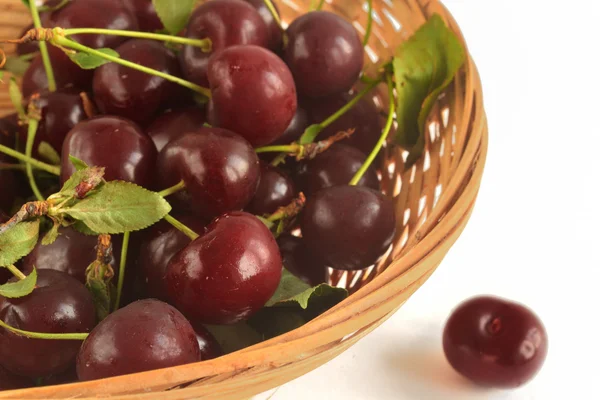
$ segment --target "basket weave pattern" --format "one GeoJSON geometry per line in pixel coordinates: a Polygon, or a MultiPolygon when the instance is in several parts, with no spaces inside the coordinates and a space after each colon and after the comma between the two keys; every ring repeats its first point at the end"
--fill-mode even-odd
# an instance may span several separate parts
{"type": "MultiPolygon", "coordinates": [[[[0,399],[89,399],[107,396],[112,398],[172,400],[189,399],[234,399],[247,398],[285,383],[310,371],[339,355],[390,317],[431,275],[465,227],[473,208],[481,180],[487,147],[487,125],[483,107],[481,85],[475,65],[470,56],[453,83],[440,98],[429,119],[425,156],[411,168],[404,167],[405,152],[400,148],[386,147],[382,177],[383,191],[394,198],[398,220],[397,234],[391,251],[378,265],[359,272],[331,272],[330,281],[349,288],[353,293],[348,299],[297,330],[218,359],[178,367],[97,381],[45,388],[0,392],[0,399]]],[[[434,13],[439,13],[454,32],[462,39],[458,26],[447,10],[436,0],[374,0],[374,16],[373,31],[367,51],[371,72],[375,72],[375,64],[390,57],[394,49],[434,13]]],[[[27,10],[19,0],[0,0],[0,38],[15,38],[30,21],[27,10]]],[[[336,12],[351,21],[362,35],[367,20],[367,3],[359,0],[328,0],[324,9],[336,12]]],[[[277,4],[285,21],[289,22],[309,8],[310,0],[278,0],[277,4]]],[[[0,86],[0,115],[8,114],[12,110],[5,85],[0,86]]],[[[386,89],[374,94],[375,101],[383,110],[388,101],[386,89]]]]}

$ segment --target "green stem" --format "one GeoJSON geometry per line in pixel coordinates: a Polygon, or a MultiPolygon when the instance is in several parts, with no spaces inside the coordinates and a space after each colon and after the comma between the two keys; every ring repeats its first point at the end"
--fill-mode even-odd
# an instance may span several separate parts
{"type": "Polygon", "coordinates": [[[325,0],[320,0],[320,1],[317,6],[313,8],[313,9],[317,11],[322,9],[323,6],[325,2],[325,0]]]}
{"type": "Polygon", "coordinates": [[[136,38],[141,38],[194,46],[200,48],[205,52],[210,52],[212,49],[212,42],[210,38],[202,39],[190,39],[185,37],[173,36],[169,35],[143,32],[104,29],[86,28],[76,28],[72,29],[65,29],[61,32],[66,36],[82,34],[100,34],[122,36],[136,38]]]}
{"type": "Polygon", "coordinates": [[[157,193],[162,197],[166,197],[176,193],[186,188],[185,182],[182,180],[177,184],[171,187],[157,193]]]}
{"type": "Polygon", "coordinates": [[[324,121],[319,124],[322,129],[324,129],[333,123],[339,118],[351,109],[367,94],[375,87],[382,82],[382,79],[377,79],[369,84],[351,100],[335,113],[328,118],[324,121]]]}
{"type": "Polygon", "coordinates": [[[20,270],[13,265],[11,265],[6,267],[12,274],[20,280],[24,280],[26,277],[20,270]]]}
{"type": "Polygon", "coordinates": [[[164,217],[165,221],[169,223],[187,236],[192,240],[194,240],[200,237],[200,235],[199,235],[190,228],[185,225],[170,215],[168,215],[164,217]]]}
{"type": "MultiPolygon", "coordinates": [[[[37,119],[33,118],[29,118],[28,125],[28,132],[26,144],[26,156],[31,158],[33,149],[34,142],[38,127],[39,123],[37,119]]],[[[31,188],[37,200],[41,201],[45,200],[38,187],[33,173],[33,168],[31,163],[27,162],[26,165],[26,173],[31,188]]]]}
{"type": "Polygon", "coordinates": [[[20,55],[19,58],[20,59],[24,61],[31,61],[37,54],[37,52],[33,52],[35,53],[31,53],[20,55]]]}
{"type": "Polygon", "coordinates": [[[271,13],[274,19],[282,31],[284,31],[284,30],[280,16],[275,8],[274,3],[270,0],[263,0],[265,4],[271,13]]]}
{"type": "MultiPolygon", "coordinates": [[[[51,61],[48,52],[47,44],[44,42],[40,42],[39,45],[40,51],[48,82],[48,88],[50,92],[54,92],[57,89],[54,72],[53,71],[51,61]]],[[[39,14],[37,7],[36,1],[29,1],[31,13],[35,29],[39,29],[43,27],[42,26],[39,14]]]]}
{"type": "Polygon", "coordinates": [[[370,38],[372,29],[373,17],[373,5],[372,0],[367,0],[368,6],[368,18],[367,23],[364,40],[363,41],[363,47],[366,47],[370,38]]]}
{"type": "Polygon", "coordinates": [[[255,149],[256,153],[260,154],[261,153],[277,152],[290,153],[295,153],[299,150],[299,145],[295,144],[292,144],[288,145],[280,145],[266,146],[258,148],[255,149]]]}
{"type": "Polygon", "coordinates": [[[115,311],[119,309],[120,305],[123,287],[124,281],[127,258],[128,248],[130,236],[130,232],[125,232],[123,237],[123,241],[121,253],[119,272],[117,287],[117,294],[115,303],[114,308],[115,311]]]}
{"type": "Polygon", "coordinates": [[[34,339],[62,340],[85,340],[89,335],[89,333],[47,333],[33,332],[21,330],[13,327],[0,320],[0,327],[4,328],[18,335],[34,339]]]}
{"type": "Polygon", "coordinates": [[[0,152],[26,163],[30,163],[32,166],[36,168],[57,176],[60,176],[60,167],[51,165],[29,157],[24,154],[3,145],[0,145],[0,152]]]}
{"type": "Polygon", "coordinates": [[[200,86],[175,76],[164,73],[123,59],[118,57],[112,56],[82,45],[76,42],[61,36],[56,36],[52,39],[52,43],[56,45],[69,48],[92,55],[96,56],[115,63],[152,75],[160,77],[164,79],[178,84],[201,94],[209,98],[211,97],[211,93],[209,89],[200,86]]]}
{"type": "Polygon", "coordinates": [[[387,74],[387,81],[389,96],[389,112],[386,124],[378,141],[371,153],[369,155],[364,163],[348,185],[354,186],[357,185],[377,156],[384,144],[388,136],[394,121],[395,107],[392,78],[391,74],[387,74]]]}

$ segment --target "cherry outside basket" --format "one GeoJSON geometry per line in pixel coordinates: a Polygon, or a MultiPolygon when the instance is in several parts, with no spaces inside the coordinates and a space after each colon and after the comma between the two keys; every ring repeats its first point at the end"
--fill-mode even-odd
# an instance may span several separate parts
{"type": "MultiPolygon", "coordinates": [[[[346,286],[353,293],[349,298],[302,327],[286,334],[220,358],[195,364],[96,381],[59,386],[0,392],[0,399],[95,399],[99,398],[176,400],[185,399],[244,399],[281,385],[314,369],[339,355],[390,317],[431,275],[463,230],[471,214],[481,181],[487,148],[487,128],[479,76],[472,59],[468,57],[467,61],[450,86],[442,95],[431,113],[427,127],[427,141],[425,155],[411,168],[404,168],[405,151],[395,147],[386,147],[382,181],[383,190],[394,199],[398,220],[397,233],[392,250],[377,266],[358,272],[332,273],[330,279],[335,284],[346,286]]],[[[365,55],[373,73],[375,63],[391,57],[395,48],[432,15],[437,12],[464,42],[458,26],[448,11],[436,0],[374,0],[374,29],[365,55]]],[[[0,0],[0,38],[15,38],[30,21],[27,9],[20,0],[0,0]]],[[[352,22],[362,35],[367,19],[367,5],[365,0],[327,0],[323,9],[336,12],[352,22]]],[[[288,23],[310,7],[310,0],[275,0],[281,11],[284,21],[288,23]]],[[[7,92],[7,85],[0,85],[0,115],[8,114],[12,109],[7,92]]],[[[385,109],[388,101],[386,91],[381,84],[381,91],[373,94],[376,104],[385,109]]]]}

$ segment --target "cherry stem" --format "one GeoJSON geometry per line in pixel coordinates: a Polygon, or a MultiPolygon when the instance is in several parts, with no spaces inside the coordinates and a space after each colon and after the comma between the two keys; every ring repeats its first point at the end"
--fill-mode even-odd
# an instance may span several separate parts
{"type": "Polygon", "coordinates": [[[182,180],[177,184],[171,187],[157,193],[162,197],[166,197],[181,191],[185,189],[186,187],[185,182],[182,180]]]}
{"type": "Polygon", "coordinates": [[[383,81],[381,78],[375,80],[369,84],[351,100],[336,112],[325,120],[319,124],[322,130],[326,128],[333,123],[351,109],[367,94],[374,88],[383,81]]]}
{"type": "Polygon", "coordinates": [[[306,197],[301,191],[298,195],[289,205],[281,207],[274,213],[265,219],[270,222],[275,222],[284,219],[292,218],[299,214],[304,207],[306,201],[306,197]]]}
{"type": "Polygon", "coordinates": [[[124,281],[127,258],[128,249],[130,236],[130,232],[125,232],[123,236],[123,241],[121,253],[119,273],[117,285],[117,291],[116,300],[114,306],[115,311],[119,309],[120,305],[123,287],[124,281]]]}
{"type": "MultiPolygon", "coordinates": [[[[39,121],[35,118],[29,118],[28,127],[28,131],[26,145],[26,156],[30,158],[32,154],[35,137],[38,129],[39,121]]],[[[26,162],[26,173],[31,188],[37,200],[41,201],[45,200],[42,194],[37,185],[33,172],[33,168],[32,163],[26,162]]]]}
{"type": "Polygon", "coordinates": [[[0,171],[5,170],[16,170],[23,171],[27,168],[25,166],[20,164],[0,163],[0,171]]]}
{"type": "Polygon", "coordinates": [[[17,335],[22,336],[33,339],[61,340],[85,340],[89,335],[89,333],[48,333],[32,332],[19,329],[13,327],[0,320],[0,326],[12,332],[17,335]]]}
{"type": "Polygon", "coordinates": [[[192,240],[195,240],[201,236],[199,235],[190,228],[185,225],[170,215],[168,215],[164,217],[164,220],[183,233],[187,236],[192,240]]]}
{"type": "Polygon", "coordinates": [[[382,148],[387,139],[394,121],[395,108],[394,95],[394,88],[391,73],[386,75],[387,80],[389,100],[389,112],[386,124],[378,141],[371,153],[369,155],[364,163],[350,182],[349,185],[353,186],[357,185],[373,162],[382,148]]]}
{"type": "Polygon", "coordinates": [[[35,159],[8,147],[0,144],[0,152],[5,154],[11,157],[30,164],[36,168],[57,176],[60,176],[60,167],[58,166],[51,165],[35,159]]]}
{"type": "Polygon", "coordinates": [[[29,219],[34,218],[40,217],[48,214],[50,206],[49,202],[45,201],[32,201],[34,202],[29,202],[23,205],[19,211],[5,223],[0,226],[0,234],[2,234],[13,227],[19,223],[29,219]]]}
{"type": "Polygon", "coordinates": [[[346,131],[341,131],[326,139],[318,142],[304,144],[304,145],[294,142],[288,145],[277,145],[260,147],[255,149],[257,154],[263,153],[276,152],[284,153],[284,155],[295,155],[298,161],[306,159],[313,159],[318,155],[326,151],[335,143],[351,136],[355,131],[353,128],[346,131]]]}
{"type": "Polygon", "coordinates": [[[12,274],[20,280],[24,280],[26,277],[20,270],[13,265],[11,265],[6,267],[12,274]]]}
{"type": "Polygon", "coordinates": [[[281,30],[285,32],[285,29],[283,28],[282,21],[272,1],[270,0],[263,0],[273,17],[276,22],[281,30]]]}
{"type": "Polygon", "coordinates": [[[209,98],[211,97],[211,93],[209,89],[200,86],[175,76],[168,74],[119,58],[93,49],[61,36],[54,35],[50,42],[59,47],[64,47],[69,48],[92,55],[96,56],[115,63],[152,75],[160,77],[164,79],[178,84],[201,94],[209,98]]]}
{"type": "MultiPolygon", "coordinates": [[[[56,91],[57,87],[55,77],[52,66],[48,51],[47,44],[44,42],[40,42],[39,45],[41,55],[43,63],[47,77],[49,91],[52,92],[56,91]]],[[[37,7],[36,1],[29,1],[30,9],[33,20],[34,26],[37,29],[41,29],[42,25],[37,7]]]]}
{"type": "Polygon", "coordinates": [[[288,154],[297,154],[302,146],[297,143],[293,143],[288,145],[276,145],[260,147],[255,149],[257,154],[273,152],[280,152],[288,154]]]}
{"type": "Polygon", "coordinates": [[[139,38],[168,42],[199,47],[204,52],[208,52],[212,51],[212,42],[210,38],[202,39],[191,39],[184,37],[144,32],[105,29],[87,28],[76,28],[72,29],[63,29],[57,32],[62,32],[63,35],[68,36],[82,34],[99,34],[139,38]]]}
{"type": "Polygon", "coordinates": [[[316,0],[313,1],[313,6],[310,8],[317,11],[321,10],[325,2],[325,0],[320,0],[320,2],[319,3],[315,5],[316,1],[316,0]]]}
{"type": "Polygon", "coordinates": [[[368,18],[363,43],[363,47],[366,47],[370,38],[372,30],[373,16],[373,5],[372,0],[367,0],[368,8],[368,18]]]}

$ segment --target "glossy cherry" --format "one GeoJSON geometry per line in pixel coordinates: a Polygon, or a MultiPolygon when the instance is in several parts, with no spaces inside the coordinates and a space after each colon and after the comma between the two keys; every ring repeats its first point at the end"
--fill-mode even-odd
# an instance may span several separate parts
{"type": "MultiPolygon", "coordinates": [[[[9,212],[17,194],[16,187],[16,181],[14,171],[8,170],[2,170],[0,167],[0,186],[4,192],[0,198],[0,211],[9,212]]],[[[15,143],[15,137],[18,129],[10,118],[0,119],[0,144],[9,147],[13,148],[15,143]]],[[[0,163],[13,163],[16,161],[1,153],[0,154],[0,163]]]]}
{"type": "Polygon", "coordinates": [[[281,137],[290,124],[297,110],[297,102],[296,89],[292,75],[283,61],[269,50],[256,46],[232,46],[216,54],[210,59],[208,67],[208,77],[213,96],[212,100],[215,120],[210,122],[214,125],[229,129],[243,136],[255,146],[261,146],[271,143],[281,137]]]}
{"type": "Polygon", "coordinates": [[[395,214],[393,202],[380,192],[366,187],[341,185],[323,189],[308,200],[302,216],[302,234],[308,249],[317,257],[325,261],[328,266],[338,269],[349,270],[357,270],[365,268],[375,263],[387,251],[391,244],[395,233],[395,214]]]}
{"type": "Polygon", "coordinates": [[[357,80],[362,70],[364,62],[364,52],[360,37],[352,24],[336,14],[322,11],[314,11],[303,15],[294,20],[287,30],[288,43],[284,51],[284,59],[291,69],[300,93],[310,97],[320,97],[327,96],[350,89],[357,80]]]}
{"type": "MultiPolygon", "coordinates": [[[[315,158],[300,166],[296,182],[297,180],[300,189],[305,195],[310,196],[327,187],[348,184],[365,162],[367,157],[364,153],[357,149],[340,143],[333,146],[326,151],[315,158]]],[[[357,185],[379,190],[379,181],[375,170],[371,165],[357,185]]]]}
{"type": "Polygon", "coordinates": [[[211,333],[202,325],[198,323],[193,323],[192,325],[196,333],[196,337],[199,345],[201,354],[201,358],[203,361],[211,359],[217,358],[223,355],[224,353],[220,345],[211,333]]]}
{"type": "Polygon", "coordinates": [[[139,28],[141,31],[154,32],[164,29],[164,27],[157,13],[152,0],[123,0],[124,5],[137,17],[139,28]]]}
{"type": "Polygon", "coordinates": [[[188,133],[167,145],[159,155],[157,166],[157,175],[160,188],[172,187],[182,179],[186,185],[186,190],[175,195],[174,198],[197,214],[209,220],[225,212],[243,209],[253,197],[257,188],[260,175],[259,160],[250,144],[242,137],[225,129],[204,127],[194,132],[188,133]]]}
{"type": "Polygon", "coordinates": [[[246,319],[263,307],[274,293],[280,281],[282,270],[282,261],[275,239],[267,227],[257,218],[251,214],[240,212],[233,212],[217,219],[209,225],[205,234],[194,241],[172,258],[168,266],[166,277],[171,302],[192,320],[199,323],[218,324],[231,324],[246,319]]]}
{"type": "Polygon", "coordinates": [[[308,112],[300,105],[298,105],[296,112],[292,120],[280,138],[279,138],[272,143],[272,145],[282,145],[289,144],[298,140],[299,140],[302,135],[310,124],[308,112]]]}
{"type": "Polygon", "coordinates": [[[449,362],[455,370],[478,385],[499,388],[513,388],[523,385],[534,377],[542,367],[548,350],[548,338],[542,322],[531,310],[522,305],[494,297],[484,296],[468,300],[460,305],[452,314],[446,324],[443,337],[444,351],[449,362]]]}
{"type": "Polygon", "coordinates": [[[204,111],[198,107],[190,107],[178,110],[170,110],[159,116],[149,125],[146,131],[153,141],[159,152],[169,143],[187,133],[196,131],[203,127],[206,120],[204,111]]]}
{"type": "Polygon", "coordinates": [[[267,47],[269,43],[269,36],[267,28],[259,12],[249,4],[242,0],[213,0],[202,4],[195,10],[190,18],[186,31],[186,37],[194,39],[201,39],[210,38],[212,42],[212,51],[208,53],[202,51],[199,47],[185,46],[180,53],[180,61],[184,75],[189,80],[202,86],[208,86],[207,72],[209,57],[230,46],[237,45],[246,45],[250,44],[267,47]]]}
{"type": "Polygon", "coordinates": [[[265,215],[273,213],[280,207],[286,206],[290,204],[297,194],[294,183],[288,175],[280,169],[263,162],[260,163],[261,168],[260,181],[255,195],[246,208],[248,212],[258,215],[265,215]]]}
{"type": "MultiPolygon", "coordinates": [[[[108,63],[95,70],[93,81],[93,88],[94,98],[100,110],[105,114],[118,115],[132,120],[142,125],[150,121],[158,111],[170,101],[180,90],[178,85],[162,78],[158,77],[114,63],[108,63]]],[[[121,58],[152,69],[175,76],[181,75],[175,54],[161,43],[153,40],[139,39],[132,39],[115,48],[121,58]]]]}
{"type": "MultiPolygon", "coordinates": [[[[273,15],[267,6],[264,0],[244,0],[249,3],[256,8],[266,25],[267,27],[269,38],[269,48],[274,51],[278,51],[282,47],[283,39],[283,33],[273,15]]],[[[274,1],[273,6],[279,15],[279,10],[274,1]]]]}
{"type": "Polygon", "coordinates": [[[25,388],[32,387],[34,383],[31,379],[14,374],[4,368],[5,367],[0,366],[0,391],[8,390],[12,390],[25,388]]]}
{"type": "Polygon", "coordinates": [[[151,187],[157,152],[152,140],[133,122],[116,116],[103,116],[93,118],[78,124],[70,131],[63,144],[61,162],[61,182],[65,182],[76,170],[69,160],[69,155],[79,158],[89,165],[105,167],[105,180],[122,180],[132,182],[147,188],[151,187]]]}
{"type": "Polygon", "coordinates": [[[313,255],[307,248],[303,238],[294,236],[290,234],[284,233],[277,240],[280,250],[285,268],[306,283],[312,286],[316,286],[326,282],[326,264],[313,255]]]}
{"type": "MultiPolygon", "coordinates": [[[[6,323],[16,328],[29,331],[48,333],[83,333],[91,331],[96,321],[96,315],[91,295],[82,283],[62,272],[50,270],[40,270],[38,273],[37,286],[32,293],[25,297],[13,299],[0,298],[0,318],[6,323]]],[[[15,334],[4,329],[0,329],[0,354],[1,364],[10,371],[19,375],[33,377],[40,377],[63,372],[72,364],[81,345],[80,341],[29,339],[15,334]]]]}
{"type": "MultiPolygon", "coordinates": [[[[139,254],[137,261],[139,268],[139,276],[141,285],[146,296],[166,301],[168,299],[167,292],[166,282],[164,278],[168,264],[174,255],[191,243],[189,238],[171,225],[162,220],[143,233],[139,254]]],[[[179,220],[198,234],[203,235],[206,224],[205,221],[193,216],[180,216],[179,220]]]]}
{"type": "Polygon", "coordinates": [[[135,302],[111,314],[96,327],[82,345],[77,358],[77,375],[81,381],[86,381],[176,366],[200,361],[200,351],[194,330],[190,324],[181,313],[171,306],[158,300],[149,299],[135,302]]]}

